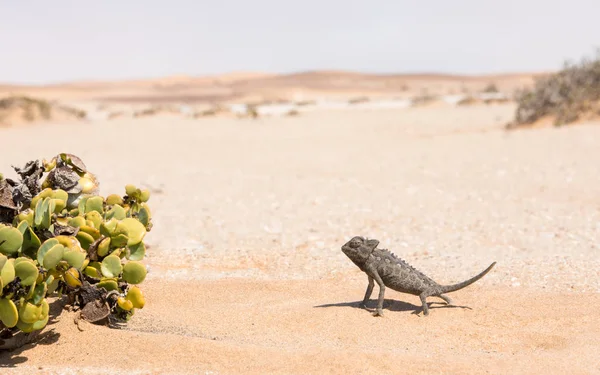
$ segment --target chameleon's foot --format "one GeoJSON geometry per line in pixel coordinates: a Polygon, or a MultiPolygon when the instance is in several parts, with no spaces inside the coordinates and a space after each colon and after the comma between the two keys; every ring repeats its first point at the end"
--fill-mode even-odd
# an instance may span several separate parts
{"type": "Polygon", "coordinates": [[[377,309],[371,314],[375,317],[382,317],[384,316],[383,311],[382,309],[377,309]]]}
{"type": "Polygon", "coordinates": [[[447,304],[448,305],[450,306],[454,304],[452,299],[451,298],[447,296],[442,294],[443,295],[439,295],[440,298],[444,300],[447,304]]]}
{"type": "Polygon", "coordinates": [[[429,314],[428,307],[426,300],[426,299],[428,295],[424,292],[419,296],[422,303],[422,307],[423,315],[426,316],[429,314]]]}

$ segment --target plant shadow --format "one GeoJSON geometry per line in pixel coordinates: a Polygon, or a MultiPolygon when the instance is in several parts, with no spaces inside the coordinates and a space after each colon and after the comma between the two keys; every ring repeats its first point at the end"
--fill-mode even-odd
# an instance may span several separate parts
{"type": "MultiPolygon", "coordinates": [[[[0,368],[13,368],[24,363],[29,359],[23,353],[32,348],[38,345],[51,345],[55,343],[59,340],[60,334],[50,327],[58,321],[57,318],[61,313],[65,305],[65,299],[57,298],[49,304],[49,319],[45,328],[38,334],[33,336],[24,344],[12,349],[0,349],[0,368]]],[[[3,340],[0,338],[0,344],[3,344],[3,340]]]]}

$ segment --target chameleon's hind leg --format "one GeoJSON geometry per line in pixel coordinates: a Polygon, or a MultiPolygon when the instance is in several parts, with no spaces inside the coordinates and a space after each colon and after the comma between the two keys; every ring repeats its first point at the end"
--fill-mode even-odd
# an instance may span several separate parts
{"type": "Polygon", "coordinates": [[[426,316],[429,314],[429,311],[426,299],[429,295],[428,294],[424,292],[419,295],[422,305],[423,314],[426,316]]]}
{"type": "Polygon", "coordinates": [[[439,297],[445,301],[448,305],[453,305],[453,300],[449,297],[443,294],[441,294],[437,297],[439,297]]]}
{"type": "Polygon", "coordinates": [[[361,308],[366,308],[366,305],[368,301],[372,294],[374,286],[374,279],[370,276],[368,276],[368,284],[363,301],[362,302],[360,305],[361,308]]]}

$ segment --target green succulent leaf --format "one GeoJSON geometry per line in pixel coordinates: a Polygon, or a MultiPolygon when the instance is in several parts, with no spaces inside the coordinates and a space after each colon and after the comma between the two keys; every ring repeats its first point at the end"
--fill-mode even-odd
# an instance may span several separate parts
{"type": "Polygon", "coordinates": [[[118,290],[118,284],[115,280],[111,279],[105,279],[107,280],[103,280],[96,284],[98,288],[105,288],[107,291],[118,290]]]}
{"type": "Polygon", "coordinates": [[[106,221],[101,224],[99,229],[100,229],[101,234],[107,237],[112,237],[115,232],[117,226],[119,222],[117,219],[113,218],[107,221],[106,221]]]}
{"type": "Polygon", "coordinates": [[[35,211],[34,222],[35,226],[47,229],[51,226],[51,216],[54,210],[55,205],[52,199],[48,197],[41,199],[37,202],[35,211]]]}
{"type": "Polygon", "coordinates": [[[129,240],[127,236],[124,234],[118,234],[111,238],[111,247],[114,248],[118,248],[126,246],[129,240]]]}
{"type": "Polygon", "coordinates": [[[39,201],[43,201],[43,199],[44,199],[51,196],[52,194],[52,189],[50,188],[45,188],[39,193],[34,197],[32,199],[30,203],[30,207],[35,208],[37,211],[37,205],[39,201]]]}
{"type": "Polygon", "coordinates": [[[32,330],[34,331],[43,329],[47,324],[49,320],[49,317],[46,313],[46,316],[32,324],[32,330]]]}
{"type": "Polygon", "coordinates": [[[99,229],[104,220],[101,214],[97,211],[92,211],[87,213],[86,212],[85,218],[86,222],[89,222],[93,223],[93,227],[99,229]]]}
{"type": "Polygon", "coordinates": [[[62,210],[66,208],[66,200],[64,201],[60,199],[52,199],[50,200],[51,204],[50,209],[49,211],[51,215],[53,213],[58,214],[62,212],[62,210]]]}
{"type": "Polygon", "coordinates": [[[100,279],[102,276],[100,271],[96,268],[94,267],[88,266],[84,269],[83,273],[88,276],[96,279],[100,279]]]}
{"type": "Polygon", "coordinates": [[[37,260],[39,265],[43,264],[43,260],[47,252],[54,246],[59,244],[58,240],[54,238],[52,238],[45,241],[41,245],[39,249],[37,255],[37,260]]]}
{"type": "Polygon", "coordinates": [[[128,247],[129,250],[128,253],[127,259],[130,260],[136,261],[140,261],[144,258],[146,249],[145,246],[144,242],[140,242],[140,243],[128,247]]]}
{"type": "Polygon", "coordinates": [[[94,242],[94,238],[89,234],[85,232],[81,231],[79,231],[76,236],[80,243],[82,248],[86,250],[90,248],[88,247],[94,242]]]}
{"type": "Polygon", "coordinates": [[[126,194],[129,196],[133,196],[136,192],[137,191],[137,187],[135,185],[131,184],[127,184],[125,187],[126,194]]]}
{"type": "Polygon", "coordinates": [[[106,204],[109,205],[121,205],[123,204],[123,200],[119,195],[115,194],[110,194],[112,195],[107,196],[106,200],[106,204]]]}
{"type": "Polygon", "coordinates": [[[26,210],[19,213],[16,218],[16,221],[20,223],[20,222],[25,221],[30,225],[28,226],[33,226],[34,222],[33,223],[34,217],[34,213],[33,209],[26,209],[26,210]]]}
{"type": "Polygon", "coordinates": [[[78,205],[78,214],[80,215],[84,215],[86,212],[86,208],[87,200],[93,196],[87,195],[83,196],[81,196],[78,205]]]}
{"type": "Polygon", "coordinates": [[[114,218],[118,220],[122,220],[125,219],[127,214],[125,209],[121,206],[117,204],[115,204],[111,209],[107,211],[105,216],[107,220],[114,218]]]}
{"type": "Polygon", "coordinates": [[[56,190],[52,190],[52,192],[50,195],[52,198],[61,200],[65,202],[68,200],[68,193],[65,191],[61,189],[54,189],[56,190]]]}
{"type": "Polygon", "coordinates": [[[85,203],[85,212],[88,213],[94,211],[98,212],[99,214],[103,214],[104,212],[103,208],[104,200],[102,197],[98,196],[92,196],[87,199],[85,203]]]}
{"type": "Polygon", "coordinates": [[[55,268],[62,259],[65,251],[65,247],[61,244],[57,244],[47,251],[43,259],[43,265],[47,270],[55,268]]]}
{"type": "Polygon", "coordinates": [[[145,304],[145,300],[143,295],[140,289],[136,286],[131,286],[128,290],[125,298],[130,301],[132,302],[134,308],[143,308],[145,304]]]}
{"type": "Polygon", "coordinates": [[[23,237],[22,254],[27,256],[31,258],[35,258],[38,250],[41,245],[41,242],[39,238],[31,227],[29,227],[24,231],[23,237]]]}
{"type": "Polygon", "coordinates": [[[132,284],[139,284],[143,282],[147,274],[146,267],[141,263],[137,261],[128,261],[123,268],[123,275],[122,277],[125,282],[132,284]]]}
{"type": "Polygon", "coordinates": [[[100,238],[101,236],[101,234],[99,230],[94,227],[89,226],[85,225],[80,227],[80,232],[83,232],[88,234],[95,240],[100,238]]]}
{"type": "Polygon", "coordinates": [[[36,285],[35,285],[31,299],[31,302],[36,305],[38,305],[42,300],[45,296],[48,290],[48,284],[46,283],[41,283],[36,285]]]}
{"type": "Polygon", "coordinates": [[[103,257],[107,255],[110,249],[111,242],[111,238],[106,237],[108,238],[103,239],[98,245],[97,250],[97,254],[99,257],[103,257]]]}
{"type": "Polygon", "coordinates": [[[13,301],[5,298],[0,298],[0,320],[6,327],[11,328],[17,324],[19,316],[17,308],[13,301]]]}
{"type": "Polygon", "coordinates": [[[60,284],[59,285],[60,280],[58,279],[54,279],[49,283],[47,285],[47,294],[51,294],[55,292],[58,288],[60,284]]]}
{"type": "Polygon", "coordinates": [[[79,251],[77,250],[66,250],[63,256],[63,259],[72,267],[76,268],[77,270],[81,270],[83,267],[84,262],[86,258],[87,254],[79,251]]]}
{"type": "Polygon", "coordinates": [[[144,189],[140,191],[139,198],[140,202],[147,202],[150,198],[150,192],[148,189],[144,189]]]}
{"type": "Polygon", "coordinates": [[[12,255],[17,253],[21,247],[23,243],[23,236],[19,229],[12,227],[0,225],[0,253],[7,255],[12,255]]]}
{"type": "Polygon", "coordinates": [[[144,225],[139,221],[133,218],[125,218],[119,222],[115,231],[117,233],[126,235],[128,238],[127,245],[130,246],[135,245],[141,242],[146,234],[146,229],[144,225]]]}
{"type": "Polygon", "coordinates": [[[21,257],[16,259],[22,259],[22,261],[15,261],[14,271],[16,276],[20,278],[21,284],[25,286],[29,286],[33,285],[36,281],[38,277],[39,273],[38,269],[33,262],[29,261],[29,259],[21,257]]]}
{"type": "Polygon", "coordinates": [[[26,232],[25,231],[29,228],[29,224],[27,221],[23,220],[22,221],[21,220],[17,226],[17,228],[22,235],[26,232]]]}
{"type": "Polygon", "coordinates": [[[101,269],[103,276],[110,278],[119,276],[123,270],[123,266],[121,264],[121,259],[117,256],[111,254],[104,258],[101,264],[101,269]]]}
{"type": "Polygon", "coordinates": [[[2,279],[2,284],[5,286],[12,282],[15,278],[16,277],[14,265],[14,259],[8,259],[4,264],[1,270],[0,271],[0,279],[2,279]]]}
{"type": "Polygon", "coordinates": [[[80,227],[86,225],[86,220],[84,217],[80,216],[78,216],[71,218],[69,221],[69,225],[75,227],[80,227]]]}
{"type": "Polygon", "coordinates": [[[149,209],[146,207],[142,206],[139,211],[138,214],[138,219],[144,227],[148,227],[148,225],[150,222],[151,215],[149,209]]]}
{"type": "Polygon", "coordinates": [[[29,302],[24,302],[19,308],[19,319],[25,323],[31,324],[36,322],[39,318],[41,314],[42,310],[41,306],[37,306],[29,302]]]}

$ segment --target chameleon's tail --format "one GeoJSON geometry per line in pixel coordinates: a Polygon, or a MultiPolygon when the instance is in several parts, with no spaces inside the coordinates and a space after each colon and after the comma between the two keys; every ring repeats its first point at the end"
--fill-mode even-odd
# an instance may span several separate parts
{"type": "Polygon", "coordinates": [[[479,274],[463,282],[451,285],[447,285],[441,286],[442,293],[444,293],[453,292],[464,288],[475,282],[480,279],[488,273],[493,267],[496,263],[497,262],[493,262],[490,266],[479,274]]]}

